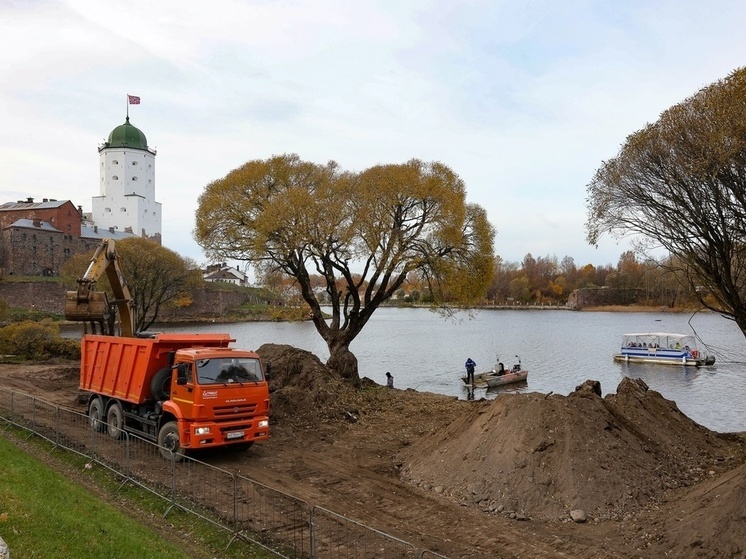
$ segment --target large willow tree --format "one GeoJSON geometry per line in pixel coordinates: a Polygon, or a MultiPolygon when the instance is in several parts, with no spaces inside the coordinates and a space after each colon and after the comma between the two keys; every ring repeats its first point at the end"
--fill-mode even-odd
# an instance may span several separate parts
{"type": "Polygon", "coordinates": [[[397,291],[412,271],[426,281],[436,304],[445,302],[468,304],[482,299],[492,278],[494,231],[481,207],[466,203],[464,182],[450,169],[441,163],[424,163],[415,159],[404,164],[375,166],[360,173],[343,172],[333,161],[324,166],[302,161],[294,154],[249,162],[207,186],[200,197],[196,218],[195,238],[211,258],[249,261],[259,269],[282,273],[297,280],[304,301],[309,305],[313,322],[330,349],[329,367],[356,384],[359,380],[357,360],[348,348],[378,307],[397,291]],[[326,321],[310,276],[322,276],[326,301],[331,301],[331,318],[326,321]]]}
{"type": "Polygon", "coordinates": [[[650,246],[662,246],[671,254],[674,271],[681,271],[704,306],[733,319],[746,336],[746,69],[739,69],[726,78],[704,88],[688,99],[664,112],[656,122],[629,136],[616,158],[603,163],[588,187],[588,220],[586,224],[588,242],[595,244],[602,234],[609,233],[615,236],[636,235],[642,240],[641,251],[650,246]]]}

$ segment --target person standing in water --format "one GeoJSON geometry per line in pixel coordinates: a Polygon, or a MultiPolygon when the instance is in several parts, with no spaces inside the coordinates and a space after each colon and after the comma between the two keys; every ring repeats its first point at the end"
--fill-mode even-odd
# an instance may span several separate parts
{"type": "Polygon", "coordinates": [[[476,364],[470,357],[465,361],[465,366],[467,373],[467,384],[472,385],[474,384],[474,376],[476,364]]]}

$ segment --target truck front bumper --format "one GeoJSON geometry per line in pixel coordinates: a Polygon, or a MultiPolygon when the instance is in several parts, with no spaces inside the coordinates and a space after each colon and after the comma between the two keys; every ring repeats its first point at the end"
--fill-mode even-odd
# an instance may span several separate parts
{"type": "Polygon", "coordinates": [[[193,449],[244,443],[267,439],[269,434],[269,422],[267,416],[259,416],[251,419],[229,422],[197,422],[185,423],[182,430],[182,447],[193,449]]]}

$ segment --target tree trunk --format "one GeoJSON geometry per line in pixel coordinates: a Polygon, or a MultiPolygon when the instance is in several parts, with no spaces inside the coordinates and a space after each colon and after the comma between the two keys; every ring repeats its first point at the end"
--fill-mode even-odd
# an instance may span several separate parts
{"type": "Polygon", "coordinates": [[[338,374],[344,379],[350,382],[356,387],[360,385],[360,379],[358,371],[358,361],[354,354],[350,352],[348,343],[336,340],[328,342],[330,356],[327,362],[327,366],[338,374]]]}

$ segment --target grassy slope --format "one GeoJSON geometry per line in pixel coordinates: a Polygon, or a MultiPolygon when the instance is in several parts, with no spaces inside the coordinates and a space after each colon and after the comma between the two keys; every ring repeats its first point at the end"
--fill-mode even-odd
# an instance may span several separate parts
{"type": "Polygon", "coordinates": [[[111,479],[107,470],[82,468],[83,457],[63,452],[54,458],[41,440],[33,438],[17,446],[0,431],[0,535],[9,546],[12,557],[55,559],[120,559],[136,557],[140,559],[212,559],[216,557],[250,559],[264,559],[275,556],[265,551],[243,544],[235,544],[226,549],[230,534],[201,521],[193,515],[171,513],[166,520],[162,516],[164,505],[163,501],[139,489],[128,486],[120,487],[121,479],[111,479]],[[80,482],[68,481],[60,472],[80,482]]]}
{"type": "Polygon", "coordinates": [[[112,506],[100,501],[82,488],[70,482],[4,438],[0,438],[0,461],[3,465],[0,480],[0,533],[10,549],[12,557],[42,557],[47,559],[76,557],[82,559],[126,557],[187,559],[190,555],[184,554],[171,542],[161,539],[158,534],[139,524],[112,506]]]}

